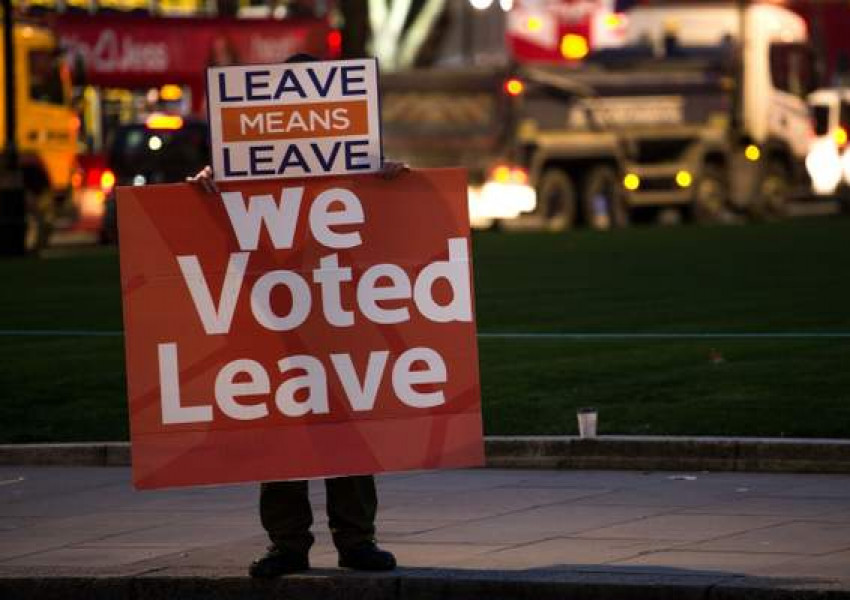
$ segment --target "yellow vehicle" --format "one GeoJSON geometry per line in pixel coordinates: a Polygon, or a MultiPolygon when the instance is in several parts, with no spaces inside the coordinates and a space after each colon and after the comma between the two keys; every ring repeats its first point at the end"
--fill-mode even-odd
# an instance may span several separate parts
{"type": "MultiPolygon", "coordinates": [[[[34,252],[44,246],[51,231],[57,208],[69,201],[77,151],[77,133],[80,121],[71,107],[71,85],[69,69],[63,64],[54,36],[45,28],[18,23],[14,25],[15,82],[17,127],[16,140],[23,183],[26,190],[27,228],[25,242],[25,251],[34,252]]],[[[5,153],[6,133],[5,118],[0,118],[0,149],[5,153]]],[[[6,98],[5,86],[0,85],[0,116],[5,115],[6,98]]],[[[9,61],[4,56],[0,64],[0,83],[4,80],[9,61]]],[[[0,30],[0,54],[3,53],[3,36],[0,30]]]]}

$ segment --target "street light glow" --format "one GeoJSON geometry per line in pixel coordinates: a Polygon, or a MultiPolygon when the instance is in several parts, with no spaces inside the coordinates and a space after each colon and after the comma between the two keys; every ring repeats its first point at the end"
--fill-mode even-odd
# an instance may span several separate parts
{"type": "Polygon", "coordinates": [[[493,0],[469,0],[470,5],[474,8],[478,10],[485,10],[489,8],[492,4],[493,0]]]}

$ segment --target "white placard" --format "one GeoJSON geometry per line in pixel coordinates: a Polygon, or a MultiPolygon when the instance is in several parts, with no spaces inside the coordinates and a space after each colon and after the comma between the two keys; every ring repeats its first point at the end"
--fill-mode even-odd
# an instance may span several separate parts
{"type": "Polygon", "coordinates": [[[378,69],[376,59],[307,62],[207,68],[207,90],[213,170],[217,181],[303,177],[375,172],[380,170],[382,161],[378,91],[378,69]]]}

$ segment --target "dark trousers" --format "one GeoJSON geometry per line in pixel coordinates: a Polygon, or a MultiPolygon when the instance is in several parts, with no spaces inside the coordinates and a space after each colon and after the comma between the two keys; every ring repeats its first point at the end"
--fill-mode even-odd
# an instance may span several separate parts
{"type": "MultiPolygon", "coordinates": [[[[325,479],[327,513],[334,544],[340,552],[364,542],[374,541],[377,504],[376,490],[373,475],[325,479]]],[[[310,531],[313,519],[309,498],[307,481],[287,481],[283,482],[266,482],[261,485],[260,504],[260,515],[262,524],[274,545],[297,553],[306,554],[315,540],[310,531]]]]}

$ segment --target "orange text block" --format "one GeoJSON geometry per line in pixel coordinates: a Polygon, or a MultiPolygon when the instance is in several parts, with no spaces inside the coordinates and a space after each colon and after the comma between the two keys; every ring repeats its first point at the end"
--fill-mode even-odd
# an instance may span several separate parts
{"type": "Polygon", "coordinates": [[[368,106],[366,101],[346,101],[297,104],[236,107],[225,107],[221,109],[222,125],[222,138],[224,142],[263,141],[309,138],[339,137],[368,134],[368,106]]]}

